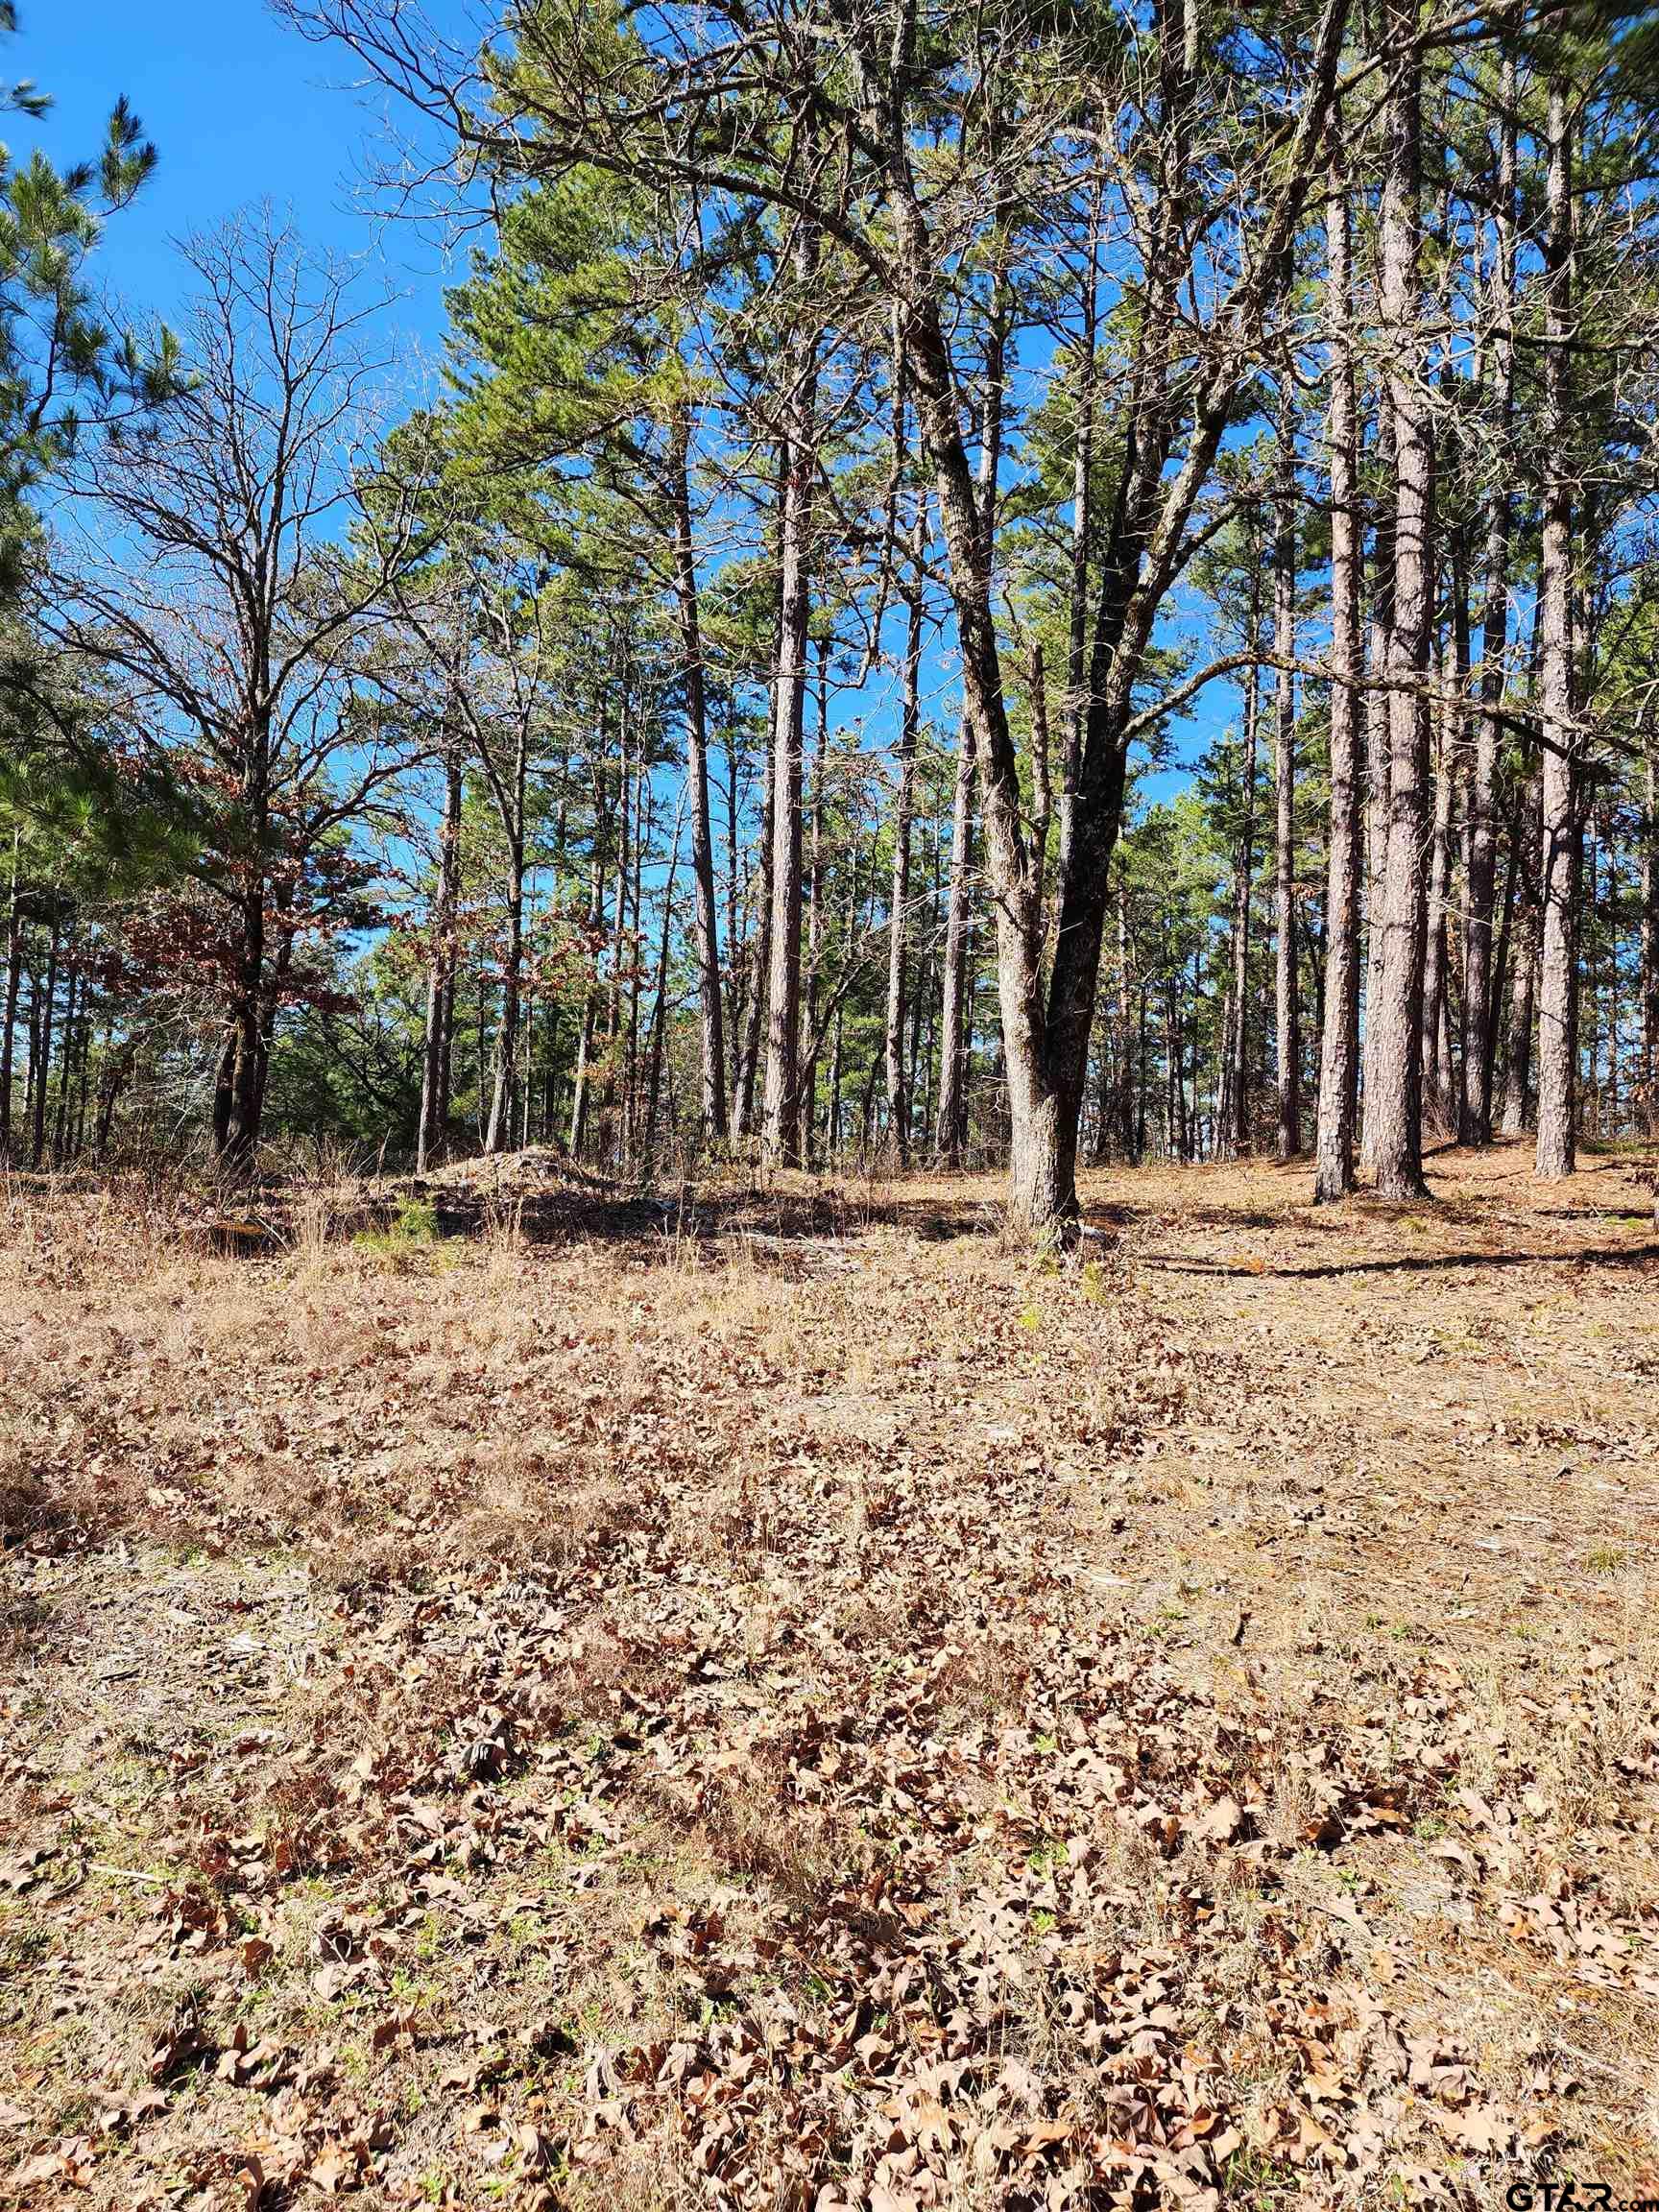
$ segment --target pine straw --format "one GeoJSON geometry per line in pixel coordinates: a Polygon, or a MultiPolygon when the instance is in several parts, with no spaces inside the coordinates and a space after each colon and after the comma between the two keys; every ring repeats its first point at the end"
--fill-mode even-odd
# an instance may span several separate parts
{"type": "Polygon", "coordinates": [[[1514,1149],[1437,1166],[1433,1214],[1306,1210],[1306,1178],[1268,1167],[1101,1178],[1089,1261],[1041,1262],[997,1233],[993,1185],[928,1180],[825,1193],[798,1182],[616,1199],[534,1168],[436,1243],[306,1238],[276,1258],[220,1258],[159,1228],[123,1238],[107,1201],[61,1193],[0,1252],[0,1482],[7,1551],[0,2189],[28,2205],[279,2204],[314,2186],[377,2203],[942,2205],[1492,2201],[1533,2174],[1653,2187],[1659,2054],[1653,1506],[1659,1454],[1659,1262],[1634,1162],[1593,1157],[1577,1183],[1539,1193],[1514,1149]]]}

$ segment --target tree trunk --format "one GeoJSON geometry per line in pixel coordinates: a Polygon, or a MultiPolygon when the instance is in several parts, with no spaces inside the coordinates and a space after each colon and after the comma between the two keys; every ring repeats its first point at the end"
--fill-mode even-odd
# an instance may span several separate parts
{"type": "Polygon", "coordinates": [[[950,875],[942,997],[939,1093],[936,1132],[936,1154],[942,1166],[960,1167],[967,1142],[967,1075],[971,1043],[966,1020],[970,942],[970,881],[973,863],[974,819],[974,765],[969,729],[965,716],[959,732],[951,820],[950,875]]]}
{"type": "Polygon", "coordinates": [[[31,1053],[31,1166],[38,1170],[44,1160],[48,1080],[51,1066],[57,983],[60,942],[60,907],[55,902],[43,990],[36,995],[40,1011],[31,1053]]]}
{"type": "Polygon", "coordinates": [[[687,773],[691,805],[691,848],[695,908],[695,943],[698,968],[702,1081],[702,1125],[705,1142],[724,1142],[727,1132],[725,1064],[708,765],[706,685],[688,476],[689,403],[682,403],[674,412],[670,448],[671,487],[675,532],[675,578],[686,694],[687,773]]]}
{"type": "Polygon", "coordinates": [[[1081,309],[1073,448],[1072,517],[1068,637],[1066,721],[1061,803],[1061,844],[1068,847],[1074,831],[1073,816],[1087,718],[1088,689],[1088,617],[1094,529],[1092,498],[1097,370],[1099,268],[1105,174],[1103,159],[1093,182],[1080,297],[1081,309]]]}
{"type": "MultiPolygon", "coordinates": [[[[1157,198],[1149,298],[1135,379],[1144,433],[1131,435],[1099,592],[1090,665],[1089,706],[1070,845],[1062,853],[1053,970],[1045,977],[1038,886],[1023,830],[1018,757],[1008,729],[994,613],[991,563],[962,439],[954,369],[943,329],[945,287],[902,130],[889,130],[884,146],[902,322],[926,447],[935,475],[957,623],[963,700],[980,779],[988,876],[994,890],[1003,1050],[1011,1123],[1009,1209],[1015,1223],[1049,1229],[1076,1218],[1076,1154],[1113,851],[1120,822],[1135,719],[1133,702],[1159,613],[1175,580],[1195,505],[1238,408],[1241,355],[1235,344],[1218,347],[1197,387],[1169,373],[1169,332],[1181,311],[1185,196],[1192,187],[1183,141],[1195,57],[1183,25],[1172,25],[1163,40],[1164,113],[1174,129],[1179,182],[1157,198]],[[1190,423],[1179,467],[1168,468],[1181,423],[1190,423]]],[[[1262,265],[1279,280],[1305,203],[1308,154],[1323,142],[1341,50],[1347,0],[1328,0],[1311,42],[1308,85],[1282,190],[1262,243],[1262,265]]],[[[1264,301],[1253,288],[1237,304],[1253,321],[1264,301]]]]}
{"type": "Polygon", "coordinates": [[[1290,661],[1295,651],[1296,503],[1293,398],[1289,362],[1283,369],[1279,409],[1274,560],[1275,747],[1275,1005],[1278,1062],[1276,1153],[1281,1163],[1291,1161],[1300,1150],[1301,1038],[1296,943],[1294,792],[1295,683],[1290,661]]]}
{"type": "Polygon", "coordinates": [[[1450,1135],[1455,1126],[1454,1095],[1442,1059],[1448,968],[1448,918],[1451,901],[1452,820],[1460,740],[1451,681],[1442,656],[1439,662],[1439,698],[1435,718],[1436,733],[1432,842],[1431,849],[1425,962],[1422,1052],[1426,1122],[1441,1134],[1450,1135]]]}
{"type": "Polygon", "coordinates": [[[1353,1190],[1358,1036],[1360,834],[1358,745],[1360,656],[1359,618],[1360,534],[1358,449],[1358,405],[1352,344],[1350,212],[1338,112],[1333,115],[1329,194],[1326,210],[1331,351],[1330,445],[1333,619],[1330,755],[1331,784],[1324,998],[1316,1136],[1315,1203],[1336,1201],[1353,1190]]]}
{"type": "Polygon", "coordinates": [[[75,956],[77,930],[72,922],[66,950],[68,966],[68,983],[61,1035],[57,1107],[55,1116],[52,1150],[54,1165],[60,1167],[64,1163],[68,1134],[70,1102],[76,1070],[77,1022],[80,972],[75,956]]]}
{"type": "Polygon", "coordinates": [[[1540,637],[1539,699],[1542,728],[1542,924],[1538,993],[1539,1035],[1537,1175],[1551,1178],[1574,1172],[1575,1142],[1575,958],[1578,854],[1572,640],[1573,491],[1569,458],[1571,440],[1572,152],[1567,85],[1557,78],[1550,85],[1544,373],[1545,400],[1541,448],[1546,464],[1538,615],[1540,637]]]}
{"type": "MultiPolygon", "coordinates": [[[[584,995],[573,1085],[568,1148],[572,1161],[580,1160],[586,1143],[590,1084],[589,1066],[596,1008],[596,991],[591,983],[584,995]]],[[[596,936],[604,913],[604,873],[603,843],[605,825],[596,821],[590,860],[588,932],[590,941],[596,936]]]]}
{"type": "MultiPolygon", "coordinates": [[[[654,1158],[668,1014],[667,999],[669,952],[674,886],[680,853],[681,818],[677,813],[663,897],[663,904],[656,974],[654,1007],[648,1049],[647,1101],[643,1149],[647,1162],[654,1158]]],[[[707,1115],[708,1097],[706,1082],[702,1105],[707,1115]]],[[[703,1133],[706,1140],[709,1130],[705,1119],[703,1133]]],[[[724,1106],[723,1078],[719,1095],[724,1106]]]]}
{"type": "Polygon", "coordinates": [[[741,1142],[753,1133],[756,1078],[759,1060],[760,1030],[770,978],[773,922],[773,897],[775,794],[774,755],[769,742],[764,758],[761,819],[758,845],[758,877],[754,903],[755,932],[750,950],[748,987],[741,1049],[736,1071],[732,1127],[734,1139],[741,1142]]]}
{"type": "Polygon", "coordinates": [[[422,1087],[417,1141],[416,1173],[423,1177],[442,1148],[447,1118],[450,1090],[451,1046],[450,1026],[455,961],[455,910],[458,886],[462,774],[459,748],[446,742],[445,753],[445,794],[439,836],[438,878],[430,924],[431,941],[422,1066],[422,1087]]]}
{"type": "Polygon", "coordinates": [[[630,894],[640,830],[636,815],[642,812],[643,783],[635,774],[629,740],[631,726],[625,712],[618,767],[616,868],[611,928],[612,945],[606,1018],[605,1156],[613,1159],[619,1155],[620,1138],[618,1109],[622,1073],[622,1008],[623,975],[628,957],[630,894]]]}
{"type": "Polygon", "coordinates": [[[1518,813],[1514,938],[1505,1025],[1504,1053],[1505,1077],[1502,1127],[1503,1135],[1522,1135],[1532,1118],[1531,1073],[1539,936],[1538,885],[1542,842],[1541,774],[1530,775],[1518,813]]]}
{"type": "Polygon", "coordinates": [[[508,936],[504,964],[501,1012],[493,1047],[493,1076],[492,1100],[483,1146],[486,1156],[498,1154],[511,1140],[511,1100],[518,1040],[523,948],[524,853],[521,843],[516,838],[510,847],[507,923],[508,936]]]}
{"type": "Polygon", "coordinates": [[[817,735],[811,781],[809,848],[807,871],[805,1028],[808,1041],[802,1067],[803,1150],[809,1164],[816,1158],[817,1079],[820,1051],[819,1022],[825,872],[824,812],[828,744],[830,638],[822,637],[818,640],[817,735]]]}
{"type": "MultiPolygon", "coordinates": [[[[815,435],[817,343],[815,334],[805,330],[797,343],[787,401],[787,428],[780,550],[781,569],[778,661],[772,695],[773,833],[771,951],[762,1142],[767,1158],[794,1166],[800,1162],[800,1023],[803,826],[802,819],[804,710],[808,656],[810,536],[816,458],[815,435]]],[[[817,263],[817,236],[811,226],[803,222],[796,236],[795,268],[804,304],[817,263]]]]}
{"type": "MultiPolygon", "coordinates": [[[[965,709],[960,722],[952,811],[951,876],[943,984],[940,1081],[936,1140],[937,1156],[943,1166],[960,1167],[969,1137],[968,1083],[972,1050],[970,986],[973,954],[972,890],[974,868],[974,754],[973,722],[965,709]]],[[[997,484],[1002,436],[1008,311],[1006,272],[999,257],[993,272],[977,469],[973,504],[984,561],[988,569],[995,546],[997,484]]],[[[1075,565],[1079,526],[1074,516],[1073,559],[1075,565]]],[[[1078,437],[1086,435],[1086,424],[1079,417],[1078,437]]]]}
{"type": "Polygon", "coordinates": [[[1254,806],[1256,793],[1261,679],[1259,660],[1260,576],[1252,566],[1246,646],[1252,657],[1245,674],[1243,752],[1240,789],[1242,814],[1235,874],[1230,937],[1231,1006],[1228,1063],[1224,1075],[1224,1125],[1217,1142],[1229,1156],[1240,1157],[1250,1149],[1249,1014],[1249,948],[1254,859],[1254,806]]]}
{"type": "Polygon", "coordinates": [[[19,875],[20,830],[14,832],[7,929],[7,945],[3,1003],[0,1007],[0,1162],[11,1158],[15,1030],[22,965],[23,914],[19,875]]]}
{"type": "Polygon", "coordinates": [[[1491,1142],[1496,980],[1491,961],[1497,847],[1497,778],[1502,750],[1501,709],[1505,688],[1512,499],[1506,465],[1513,410],[1514,372],[1513,309],[1515,288],[1516,69],[1513,53],[1505,53],[1501,74],[1497,187],[1498,324],[1494,336],[1495,415],[1501,464],[1487,508],[1479,717],[1469,800],[1459,1135],[1463,1142],[1481,1145],[1491,1142]]]}
{"type": "Polygon", "coordinates": [[[1659,727],[1649,710],[1647,720],[1646,803],[1641,827],[1642,912],[1639,994],[1642,1012],[1645,1132],[1650,1138],[1659,1137],[1659,727]]]}
{"type": "Polygon", "coordinates": [[[1362,1169],[1375,1173],[1373,1103],[1382,974],[1384,890],[1387,859],[1390,776],[1387,669],[1393,616],[1394,568],[1393,557],[1394,436],[1388,388],[1384,377],[1378,395],[1376,470],[1381,489],[1375,507],[1367,653],[1371,680],[1364,701],[1366,763],[1366,898],[1367,934],[1365,1002],[1367,1011],[1362,1042],[1362,1169]]]}
{"type": "Polygon", "coordinates": [[[1391,49],[1386,122],[1387,155],[1382,203],[1380,308],[1395,444],[1392,615],[1387,654],[1389,796],[1382,924],[1383,940],[1379,999],[1371,1014],[1375,1031],[1374,1090],[1368,1117],[1378,1192],[1392,1199],[1426,1196],[1422,1166],[1422,998],[1427,908],[1428,658],[1431,565],[1432,435],[1426,396],[1419,288],[1421,69],[1414,11],[1401,0],[1388,0],[1382,22],[1391,49]]]}
{"type": "Polygon", "coordinates": [[[902,719],[893,833],[893,854],[889,913],[889,956],[885,1027],[885,1064],[890,1127],[902,1166],[909,1163],[909,1104],[904,1063],[906,920],[909,898],[911,832],[916,751],[920,718],[925,516],[919,512],[914,525],[911,583],[906,597],[907,616],[902,719]]]}

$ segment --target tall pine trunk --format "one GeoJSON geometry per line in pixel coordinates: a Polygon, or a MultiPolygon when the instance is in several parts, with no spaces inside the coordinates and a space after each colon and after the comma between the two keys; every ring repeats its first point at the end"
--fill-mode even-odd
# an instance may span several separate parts
{"type": "Polygon", "coordinates": [[[1236,862],[1230,937],[1231,1013],[1228,1035],[1228,1063],[1223,1077],[1224,1108],[1220,1145],[1230,1156],[1241,1156],[1250,1148],[1249,1042],[1249,943],[1254,864],[1255,811],[1261,678],[1259,660],[1260,579],[1253,565],[1250,580],[1247,647],[1252,657],[1245,677],[1243,752],[1240,781],[1241,820],[1236,862]]]}
{"type": "Polygon", "coordinates": [[[1539,698],[1542,732],[1542,921],[1538,993],[1539,1046],[1537,1172],[1541,1177],[1565,1177],[1575,1167],[1576,1068],[1575,939],[1578,857],[1572,648],[1573,491],[1569,461],[1571,432],[1572,150],[1567,85],[1558,78],[1550,84],[1547,206],[1543,454],[1546,462],[1538,616],[1540,635],[1539,698]]]}
{"type": "MultiPolygon", "coordinates": [[[[800,1162],[800,1037],[803,820],[803,747],[810,607],[810,534],[816,458],[815,437],[817,345],[815,333],[804,328],[795,343],[786,405],[785,469],[780,542],[781,581],[778,662],[772,693],[773,828],[771,946],[762,1143],[767,1157],[790,1165],[800,1162]]],[[[803,307],[817,266],[817,238],[810,224],[800,225],[795,251],[795,271],[803,307]]]]}
{"type": "Polygon", "coordinates": [[[1448,921],[1451,903],[1452,829],[1460,739],[1452,685],[1443,655],[1439,659],[1438,700],[1434,717],[1434,796],[1429,878],[1422,1042],[1425,1121],[1438,1133],[1450,1135],[1455,1124],[1454,1100],[1445,1055],[1448,963],[1448,921]]]}
{"type": "Polygon", "coordinates": [[[417,1145],[416,1173],[424,1176],[442,1145],[449,1105],[452,1039],[450,1035],[455,960],[455,904],[457,896],[462,775],[458,747],[449,742],[445,749],[445,796],[440,830],[438,878],[430,925],[431,944],[422,1064],[422,1086],[417,1145]]]}
{"type": "Polygon", "coordinates": [[[1497,980],[1491,964],[1497,849],[1497,778],[1502,747],[1501,710],[1505,688],[1512,499],[1506,464],[1513,410],[1514,350],[1516,123],[1516,65],[1511,52],[1502,65],[1496,190],[1497,323],[1493,341],[1494,416],[1500,459],[1486,515],[1481,650],[1477,733],[1470,787],[1462,1012],[1462,1081],[1458,1133],[1465,1143],[1487,1144],[1492,1137],[1497,980]]]}
{"type": "Polygon", "coordinates": [[[699,996],[702,1131],[706,1142],[722,1142],[727,1136],[726,1078],[709,780],[706,682],[688,476],[690,413],[688,401],[675,408],[670,438],[670,486],[675,536],[675,582],[685,685],[687,747],[686,776],[691,804],[691,847],[699,996]]]}
{"type": "Polygon", "coordinates": [[[889,957],[885,1028],[885,1067],[891,1130],[902,1165],[909,1162],[909,1100],[904,1060],[906,925],[911,863],[911,822],[920,708],[923,598],[922,567],[925,540],[925,517],[919,513],[914,526],[910,586],[906,595],[907,619],[898,781],[895,803],[889,922],[889,957]]]}
{"type": "Polygon", "coordinates": [[[1423,352],[1420,289],[1421,65],[1413,8],[1388,0],[1382,22],[1392,51],[1386,110],[1386,162],[1380,220],[1380,311],[1394,437],[1393,589],[1387,650],[1388,804],[1381,923],[1383,940],[1373,1025],[1372,1094],[1368,1103],[1369,1142],[1379,1193],[1391,1199],[1426,1196],[1422,1166],[1422,998],[1427,910],[1428,793],[1428,659],[1431,573],[1432,441],[1423,352]]]}
{"type": "Polygon", "coordinates": [[[818,640],[817,726],[809,811],[810,821],[806,889],[805,1046],[803,1056],[801,1079],[803,1150],[810,1164],[816,1157],[817,1080],[820,1052],[819,1022],[823,927],[823,903],[827,862],[824,818],[828,750],[830,638],[823,637],[818,640]]]}
{"type": "Polygon", "coordinates": [[[936,1122],[936,1153],[942,1166],[960,1166],[967,1142],[967,1080],[970,1046],[967,1017],[971,926],[970,897],[974,835],[974,764],[968,725],[964,717],[959,733],[951,818],[950,873],[942,995],[939,1094],[936,1122]]]}
{"type": "Polygon", "coordinates": [[[22,967],[23,909],[20,877],[20,829],[14,831],[8,909],[5,977],[0,1011],[0,1161],[11,1157],[15,1030],[22,967]]]}
{"type": "Polygon", "coordinates": [[[1330,807],[1324,999],[1316,1136],[1315,1202],[1338,1200],[1355,1188],[1354,1149],[1358,1042],[1360,831],[1358,742],[1360,657],[1359,616],[1360,534],[1358,453],[1358,400],[1353,358],[1350,212],[1338,114],[1334,114],[1326,218],[1331,392],[1329,421],[1332,554],[1332,684],[1330,712],[1330,807]]]}
{"type": "Polygon", "coordinates": [[[1301,1046],[1294,872],[1295,864],[1295,683],[1291,661],[1295,651],[1296,495],[1292,365],[1287,357],[1283,366],[1279,409],[1274,561],[1275,754],[1275,1012],[1278,1059],[1276,1154],[1281,1163],[1294,1159],[1301,1146],[1301,1046]]]}
{"type": "Polygon", "coordinates": [[[1644,1094],[1646,1133],[1649,1138],[1659,1136],[1659,727],[1649,709],[1646,719],[1647,753],[1644,812],[1641,827],[1642,908],[1639,994],[1642,1012],[1644,1094]]]}

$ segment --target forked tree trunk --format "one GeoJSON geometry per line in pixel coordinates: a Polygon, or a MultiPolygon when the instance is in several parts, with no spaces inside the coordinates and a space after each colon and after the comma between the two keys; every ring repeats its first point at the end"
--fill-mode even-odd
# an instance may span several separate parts
{"type": "MultiPolygon", "coordinates": [[[[952,808],[951,873],[942,1004],[940,1087],[935,1147],[942,1165],[959,1167],[969,1140],[968,1083],[972,1046],[969,997],[973,928],[972,906],[974,818],[974,762],[973,722],[965,710],[959,723],[957,767],[952,808]]],[[[1006,278],[999,260],[993,273],[974,506],[979,536],[988,566],[995,543],[997,475],[1001,445],[1007,322],[1006,278]]],[[[1080,412],[1076,432],[1079,441],[1089,437],[1088,418],[1080,412]]],[[[1077,529],[1074,516],[1073,546],[1074,590],[1077,529]]]]}
{"type": "Polygon", "coordinates": [[[1380,222],[1380,307],[1395,442],[1392,615],[1387,653],[1389,791],[1382,920],[1383,940],[1378,1001],[1372,1010],[1374,1048],[1368,1124],[1378,1192],[1392,1199],[1426,1196],[1422,1164],[1422,997],[1427,909],[1428,794],[1428,658],[1431,567],[1432,437],[1426,395],[1419,281],[1421,74],[1414,10],[1400,0],[1388,0],[1382,21],[1393,58],[1386,108],[1386,163],[1380,222]]]}
{"type": "MultiPolygon", "coordinates": [[[[1091,661],[1090,703],[1070,844],[1062,854],[1053,971],[1045,976],[1040,889],[1024,832],[1018,757],[1008,729],[995,620],[991,566],[963,443],[953,365],[943,328],[945,285],[902,131],[882,122],[896,270],[923,438],[936,481],[957,624],[963,698],[980,779],[988,873],[995,897],[1001,1028],[1011,1123],[1009,1210],[1015,1223],[1046,1231],[1076,1219],[1076,1158],[1112,857],[1119,826],[1135,719],[1133,701],[1161,608],[1174,583],[1194,508],[1237,409],[1241,356],[1232,344],[1218,348],[1197,391],[1168,375],[1166,320],[1181,310],[1186,194],[1195,189],[1184,143],[1190,91],[1185,25],[1170,24],[1163,42],[1167,115],[1174,127],[1177,183],[1158,199],[1145,343],[1138,367],[1147,421],[1121,485],[1097,608],[1091,661]],[[1179,467],[1168,468],[1182,422],[1190,424],[1179,467]]],[[[1282,272],[1306,201],[1309,156],[1323,143],[1341,49],[1347,0],[1328,0],[1312,40],[1308,89],[1284,166],[1286,180],[1260,245],[1262,269],[1282,272]]],[[[1273,278],[1246,277],[1228,313],[1235,325],[1263,310],[1273,278]]]]}
{"type": "Polygon", "coordinates": [[[1544,372],[1545,402],[1541,447],[1546,464],[1538,618],[1540,631],[1539,698],[1542,728],[1542,924],[1538,995],[1539,1063],[1536,1172],[1541,1177],[1562,1177],[1574,1171],[1575,1143],[1575,933],[1578,865],[1575,721],[1572,658],[1573,489],[1568,457],[1571,444],[1572,152],[1567,85],[1557,78],[1550,84],[1544,372]]]}
{"type": "Polygon", "coordinates": [[[1360,833],[1359,781],[1359,618],[1360,532],[1358,454],[1358,403],[1352,346],[1350,215],[1339,113],[1334,113],[1326,218],[1331,350],[1330,446],[1333,621],[1330,751],[1331,783],[1325,982],[1316,1137],[1315,1203],[1338,1200],[1355,1188],[1354,1147],[1358,1045],[1360,833]]]}

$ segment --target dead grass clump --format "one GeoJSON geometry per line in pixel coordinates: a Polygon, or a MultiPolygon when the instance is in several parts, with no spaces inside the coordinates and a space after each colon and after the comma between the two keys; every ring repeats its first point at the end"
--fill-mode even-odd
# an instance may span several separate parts
{"type": "MultiPolygon", "coordinates": [[[[21,1587],[0,1565],[0,1662],[13,1663],[35,1647],[51,1621],[50,1609],[34,1590],[21,1587]]],[[[0,1551],[7,1545],[7,1503],[4,1492],[0,1490],[0,1551]]]]}
{"type": "Polygon", "coordinates": [[[950,1646],[933,1671],[932,1687],[944,1714],[959,1714],[976,1720],[993,1721],[1022,1708],[1030,1671],[1013,1642],[991,1633],[967,1646],[950,1646]]]}
{"type": "Polygon", "coordinates": [[[1647,1789],[1659,1724],[1659,1687],[1651,1672],[1630,1664],[1618,1665],[1602,1654],[1601,1661],[1557,1707],[1558,1722],[1551,1732],[1541,1773],[1569,1831],[1611,1824],[1628,1815],[1634,1791],[1647,1789]]]}
{"type": "Polygon", "coordinates": [[[59,1172],[31,1177],[0,1170],[0,1280],[65,1286],[151,1280],[179,1253],[200,1214],[201,1200],[175,1172],[157,1170],[121,1174],[90,1184],[79,1175],[59,1172]]]}
{"type": "Polygon", "coordinates": [[[871,1840],[845,1813],[805,1806],[785,1798],[779,1786],[780,1777],[758,1765],[726,1767],[704,1787],[699,1822],[713,1861],[734,1878],[765,1883],[793,1914],[814,1926],[832,1914],[837,1898],[871,1891],[878,1859],[871,1840]]]}
{"type": "Polygon", "coordinates": [[[277,1873],[300,1878],[319,1876],[349,1863],[351,1855],[344,1837],[342,1797],[338,1785],[313,1766],[295,1767],[276,1780],[265,1794],[270,1821],[271,1863],[277,1873]]]}

